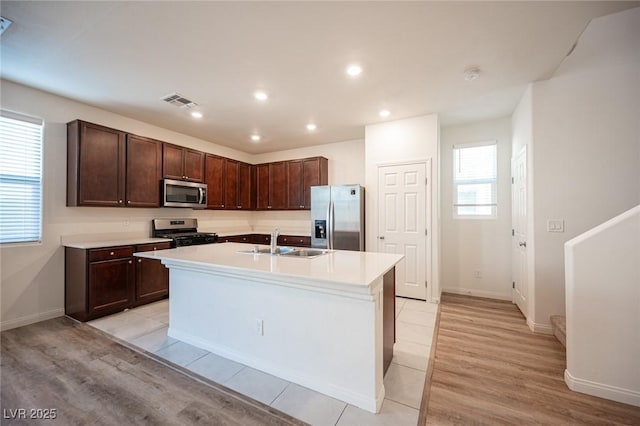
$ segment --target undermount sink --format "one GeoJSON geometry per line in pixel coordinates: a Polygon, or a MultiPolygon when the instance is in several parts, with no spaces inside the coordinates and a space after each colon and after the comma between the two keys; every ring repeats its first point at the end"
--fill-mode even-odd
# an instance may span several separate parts
{"type": "Polygon", "coordinates": [[[281,254],[287,256],[293,256],[310,258],[320,256],[329,253],[329,250],[315,249],[294,249],[294,250],[281,254]]]}
{"type": "Polygon", "coordinates": [[[271,249],[267,247],[267,248],[255,246],[253,249],[247,250],[242,250],[238,253],[251,254],[264,254],[297,257],[312,258],[329,253],[329,250],[315,249],[300,248],[290,247],[277,247],[276,253],[271,253],[271,249]]]}

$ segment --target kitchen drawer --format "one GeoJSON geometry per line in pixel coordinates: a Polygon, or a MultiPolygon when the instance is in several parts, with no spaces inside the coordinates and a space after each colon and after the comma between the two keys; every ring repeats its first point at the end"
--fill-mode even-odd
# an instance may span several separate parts
{"type": "Polygon", "coordinates": [[[136,246],[136,252],[142,252],[160,250],[167,249],[171,248],[171,243],[169,242],[161,242],[159,243],[154,243],[139,245],[136,246]]]}
{"type": "Polygon", "coordinates": [[[299,236],[281,235],[278,239],[278,244],[281,245],[291,246],[304,247],[310,247],[311,243],[310,237],[303,236],[299,236]]]}
{"type": "Polygon", "coordinates": [[[132,246],[122,246],[118,247],[114,247],[101,249],[93,249],[89,251],[89,262],[107,260],[127,257],[131,257],[134,251],[132,246]]]}

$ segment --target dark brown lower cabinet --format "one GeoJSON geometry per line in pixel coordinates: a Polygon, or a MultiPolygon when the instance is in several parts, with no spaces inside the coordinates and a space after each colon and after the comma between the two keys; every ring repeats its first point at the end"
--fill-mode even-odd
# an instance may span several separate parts
{"type": "Polygon", "coordinates": [[[395,329],[395,266],[383,276],[383,375],[387,372],[393,357],[393,352],[394,344],[396,340],[395,329]]]}
{"type": "MultiPolygon", "coordinates": [[[[136,306],[160,300],[168,296],[169,290],[169,270],[159,260],[143,258],[135,258],[136,281],[135,282],[135,304],[136,306]]],[[[136,252],[140,252],[151,251],[170,248],[170,243],[165,243],[140,245],[136,246],[136,252]]]]}
{"type": "Polygon", "coordinates": [[[65,314],[80,321],[87,321],[124,310],[128,308],[159,300],[168,295],[168,270],[157,260],[133,258],[133,252],[169,248],[169,243],[160,243],[135,246],[122,246],[94,249],[65,248],[65,314]]]}
{"type": "MultiPolygon", "coordinates": [[[[222,237],[219,238],[219,242],[235,242],[253,244],[270,244],[271,238],[270,234],[245,234],[241,235],[237,235],[222,237]]],[[[281,246],[307,247],[311,247],[311,237],[307,236],[279,235],[278,240],[278,245],[281,246]]]]}

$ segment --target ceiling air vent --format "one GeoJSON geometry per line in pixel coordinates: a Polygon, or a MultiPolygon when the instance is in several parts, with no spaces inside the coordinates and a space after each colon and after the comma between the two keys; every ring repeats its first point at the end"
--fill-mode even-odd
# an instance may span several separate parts
{"type": "Polygon", "coordinates": [[[162,100],[172,105],[182,108],[192,108],[196,106],[196,103],[188,99],[177,93],[173,93],[163,97],[162,100]]]}

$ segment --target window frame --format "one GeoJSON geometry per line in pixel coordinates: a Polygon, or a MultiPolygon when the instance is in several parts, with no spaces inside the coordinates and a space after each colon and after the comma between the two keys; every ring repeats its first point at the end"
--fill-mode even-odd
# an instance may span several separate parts
{"type": "Polygon", "coordinates": [[[469,220],[494,220],[498,218],[498,145],[497,140],[487,140],[483,141],[457,144],[452,145],[452,215],[454,219],[469,220]],[[456,162],[457,150],[471,148],[482,147],[485,146],[495,146],[495,178],[456,179],[456,162]],[[491,184],[491,192],[494,202],[486,204],[464,204],[458,203],[458,187],[461,185],[478,184],[491,184]],[[491,214],[462,214],[458,213],[458,207],[472,206],[480,207],[484,206],[491,207],[491,214]]]}
{"type": "MultiPolygon", "coordinates": [[[[40,126],[40,137],[38,149],[39,161],[39,175],[30,179],[39,184],[39,188],[38,223],[38,236],[33,238],[22,236],[21,240],[2,241],[2,235],[0,235],[0,246],[4,248],[16,246],[42,245],[43,241],[44,227],[44,152],[45,126],[45,120],[31,116],[4,109],[0,109],[0,116],[7,119],[29,123],[40,126]]],[[[29,181],[28,176],[24,176],[26,181],[29,181]]]]}

